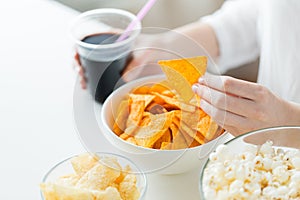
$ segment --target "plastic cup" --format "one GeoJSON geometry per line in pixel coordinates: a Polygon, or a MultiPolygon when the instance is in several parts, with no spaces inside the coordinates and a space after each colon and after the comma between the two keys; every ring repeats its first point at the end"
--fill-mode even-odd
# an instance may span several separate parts
{"type": "Polygon", "coordinates": [[[129,35],[124,40],[117,42],[116,41],[131,22],[131,21],[136,20],[136,16],[129,12],[118,9],[104,9],[98,9],[85,12],[78,16],[71,28],[71,34],[75,41],[76,47],[80,57],[80,62],[84,69],[87,80],[87,87],[89,92],[96,101],[103,103],[112,91],[124,83],[124,82],[121,78],[122,71],[130,59],[131,51],[135,41],[141,30],[141,23],[138,21],[133,29],[125,35],[129,35]]]}

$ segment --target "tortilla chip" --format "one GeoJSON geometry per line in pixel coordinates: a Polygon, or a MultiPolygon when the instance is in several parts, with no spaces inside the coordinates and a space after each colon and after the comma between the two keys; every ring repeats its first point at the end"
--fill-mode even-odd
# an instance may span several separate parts
{"type": "Polygon", "coordinates": [[[135,137],[127,137],[129,138],[125,139],[126,141],[135,145],[137,145],[137,143],[135,139],[133,138],[135,137]]]}
{"type": "Polygon", "coordinates": [[[162,145],[162,143],[171,143],[172,139],[171,132],[168,128],[163,135],[154,143],[153,148],[156,149],[161,149],[162,145]]]}
{"type": "Polygon", "coordinates": [[[131,105],[130,103],[129,109],[130,111],[127,122],[126,123],[126,128],[124,132],[126,134],[130,136],[131,135],[133,135],[133,133],[139,125],[142,119],[144,111],[145,106],[145,102],[144,100],[132,101],[132,99],[130,99],[131,105]]]}
{"type": "Polygon", "coordinates": [[[156,92],[152,93],[154,94],[160,98],[167,103],[171,105],[176,107],[177,109],[184,110],[190,112],[194,112],[196,109],[196,107],[192,105],[187,104],[176,99],[165,96],[158,93],[154,93],[156,92]]]}
{"type": "Polygon", "coordinates": [[[131,137],[133,136],[131,135],[129,135],[125,133],[122,133],[119,137],[124,140],[126,140],[131,137]]]}
{"type": "Polygon", "coordinates": [[[197,125],[197,131],[198,131],[203,134],[206,140],[211,140],[215,135],[218,129],[218,126],[208,115],[202,118],[201,119],[197,125]]]}
{"type": "Polygon", "coordinates": [[[173,140],[172,143],[172,147],[170,148],[174,150],[179,149],[183,149],[188,147],[188,146],[184,137],[181,132],[180,132],[178,127],[177,127],[173,122],[170,126],[171,131],[173,140]]]}
{"type": "Polygon", "coordinates": [[[195,138],[189,146],[191,148],[201,145],[195,138]]]}
{"type": "Polygon", "coordinates": [[[137,88],[132,91],[133,94],[149,94],[150,92],[149,93],[150,87],[148,86],[141,86],[137,88]]]}
{"type": "MultiPolygon", "coordinates": [[[[168,85],[167,87],[164,82],[159,83],[155,84],[150,88],[149,93],[149,94],[153,94],[154,92],[157,93],[162,94],[167,91],[170,91],[170,89],[168,89],[168,85]]],[[[165,102],[163,100],[155,95],[155,99],[154,97],[153,102],[157,104],[161,105],[165,102]]],[[[172,94],[173,96],[175,95],[173,94],[172,94]]]]}
{"type": "Polygon", "coordinates": [[[178,92],[181,97],[185,102],[189,102],[193,97],[195,95],[192,90],[191,88],[192,84],[196,83],[201,76],[205,74],[207,62],[207,58],[203,56],[198,56],[200,57],[196,57],[180,59],[160,61],[157,63],[160,65],[168,80],[168,84],[178,92]]]}
{"type": "Polygon", "coordinates": [[[191,85],[195,83],[206,71],[207,57],[197,57],[174,60],[158,61],[166,75],[167,80],[151,85],[144,85],[133,90],[129,95],[128,106],[129,113],[128,116],[125,109],[118,111],[124,113],[119,113],[114,126],[114,132],[121,138],[133,144],[149,148],[162,149],[179,149],[197,146],[217,137],[217,131],[219,127],[200,107],[200,97],[196,95],[192,92],[191,85]]]}
{"type": "Polygon", "coordinates": [[[163,150],[171,150],[172,148],[172,143],[166,142],[162,142],[161,145],[160,149],[163,150]]]}
{"type": "Polygon", "coordinates": [[[173,112],[170,112],[166,113],[158,114],[156,115],[150,114],[150,119],[151,119],[150,123],[146,126],[143,126],[139,127],[135,134],[135,138],[137,142],[138,145],[151,148],[158,139],[163,136],[163,135],[169,127],[172,121],[174,113],[173,112]]]}
{"type": "Polygon", "coordinates": [[[150,87],[149,93],[156,92],[161,94],[161,93],[165,91],[169,91],[170,89],[167,85],[166,81],[161,81],[163,82],[157,83],[155,84],[150,87]]]}
{"type": "Polygon", "coordinates": [[[126,123],[129,113],[129,107],[128,102],[127,100],[123,100],[120,104],[117,113],[118,113],[113,126],[113,130],[115,134],[119,136],[120,135],[123,133],[126,128],[126,123]]]}
{"type": "Polygon", "coordinates": [[[185,140],[185,141],[188,147],[189,146],[190,146],[194,139],[194,138],[189,135],[188,133],[181,129],[180,128],[180,132],[185,140]]]}
{"type": "Polygon", "coordinates": [[[200,109],[196,109],[196,111],[195,112],[191,112],[181,111],[180,116],[177,115],[177,117],[179,117],[181,121],[188,125],[191,129],[195,129],[196,131],[198,123],[199,122],[201,118],[201,114],[199,113],[201,113],[200,109]]]}
{"type": "Polygon", "coordinates": [[[140,126],[148,126],[148,125],[151,121],[151,113],[149,112],[144,112],[142,120],[140,124],[140,126]]]}
{"type": "Polygon", "coordinates": [[[144,110],[150,112],[152,114],[159,114],[167,112],[167,110],[161,105],[154,102],[153,102],[144,110]]]}
{"type": "Polygon", "coordinates": [[[173,98],[178,97],[176,96],[180,96],[176,93],[174,92],[176,91],[167,90],[165,92],[164,90],[161,94],[168,97],[173,98]]]}
{"type": "Polygon", "coordinates": [[[155,97],[154,95],[148,94],[130,94],[129,96],[132,101],[135,102],[143,101],[145,102],[144,106],[147,107],[155,97]]]}
{"type": "Polygon", "coordinates": [[[165,66],[161,66],[162,69],[166,75],[168,79],[168,80],[172,86],[172,88],[176,88],[175,89],[179,94],[184,101],[187,102],[195,95],[191,88],[191,86],[187,80],[179,73],[173,69],[165,66]]]}
{"type": "Polygon", "coordinates": [[[168,67],[173,69],[181,74],[190,84],[191,85],[197,82],[201,75],[202,77],[206,71],[207,61],[207,57],[203,56],[196,56],[198,57],[185,58],[181,59],[167,60],[163,60],[158,62],[159,65],[168,67]]]}

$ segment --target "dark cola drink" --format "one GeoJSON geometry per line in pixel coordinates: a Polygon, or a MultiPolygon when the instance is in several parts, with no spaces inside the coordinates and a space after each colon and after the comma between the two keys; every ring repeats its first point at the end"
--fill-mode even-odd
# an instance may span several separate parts
{"type": "MultiPolygon", "coordinates": [[[[98,49],[96,47],[93,51],[92,49],[90,53],[84,56],[80,56],[81,63],[85,70],[85,75],[87,79],[87,85],[88,89],[97,102],[103,103],[108,96],[113,92],[113,90],[124,84],[121,77],[122,72],[124,68],[128,61],[129,53],[122,54],[118,57],[113,60],[106,60],[106,58],[99,58],[102,56],[97,57],[97,53],[98,49]]],[[[84,37],[81,41],[88,44],[103,46],[113,44],[115,43],[119,36],[118,34],[110,33],[97,33],[99,34],[94,34],[84,37]]]]}

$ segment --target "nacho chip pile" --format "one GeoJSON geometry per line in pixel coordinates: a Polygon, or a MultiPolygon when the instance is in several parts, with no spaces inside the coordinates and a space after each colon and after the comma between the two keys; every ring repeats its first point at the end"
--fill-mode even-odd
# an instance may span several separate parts
{"type": "Polygon", "coordinates": [[[128,98],[122,101],[116,114],[113,129],[114,133],[124,140],[139,146],[157,149],[166,149],[170,150],[181,149],[198,146],[203,144],[213,139],[219,135],[218,126],[199,106],[199,100],[201,99],[192,92],[191,85],[197,82],[198,78],[204,74],[206,69],[206,57],[197,57],[179,60],[161,61],[159,62],[168,79],[161,82],[150,85],[144,85],[134,89],[128,96],[128,98]]]}
{"type": "Polygon", "coordinates": [[[96,157],[87,154],[83,154],[73,158],[71,161],[75,173],[59,177],[55,182],[42,183],[40,186],[45,200],[109,200],[113,199],[116,200],[138,200],[140,195],[136,184],[137,180],[135,175],[131,173],[129,165],[122,169],[122,168],[115,158],[109,157],[102,158],[101,161],[96,157]]]}

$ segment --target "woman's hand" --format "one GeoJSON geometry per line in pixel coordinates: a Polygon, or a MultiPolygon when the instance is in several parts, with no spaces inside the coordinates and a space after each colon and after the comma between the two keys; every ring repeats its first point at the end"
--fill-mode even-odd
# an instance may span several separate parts
{"type": "Polygon", "coordinates": [[[250,131],[273,126],[288,125],[300,125],[300,105],[295,104],[284,100],[275,95],[268,89],[258,84],[245,81],[226,76],[218,76],[207,74],[199,79],[198,83],[193,85],[193,91],[201,97],[200,106],[214,120],[226,130],[234,135],[238,135],[250,131]]]}
{"type": "Polygon", "coordinates": [[[162,59],[166,59],[169,57],[164,53],[165,48],[164,39],[163,41],[164,34],[155,34],[151,35],[147,34],[143,34],[139,36],[134,48],[132,51],[132,58],[128,64],[125,68],[122,75],[123,80],[127,81],[126,82],[142,77],[162,73],[160,68],[157,63],[157,60],[162,59]]]}
{"type": "Polygon", "coordinates": [[[79,76],[80,80],[80,82],[82,89],[86,89],[86,81],[85,72],[83,66],[81,64],[79,55],[76,51],[74,58],[74,65],[76,66],[74,66],[78,71],[79,76]]]}

